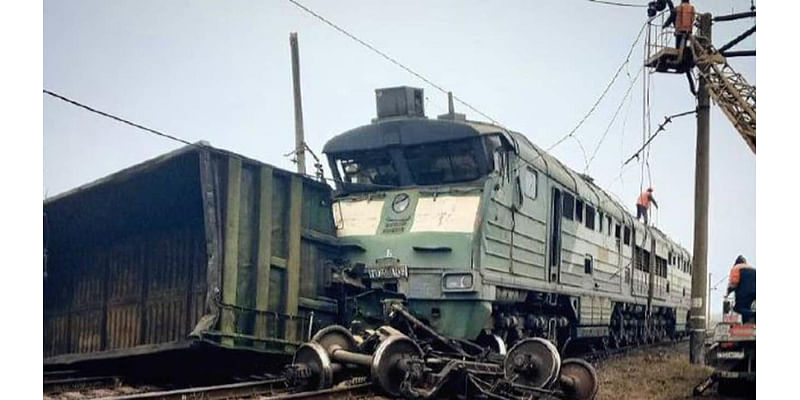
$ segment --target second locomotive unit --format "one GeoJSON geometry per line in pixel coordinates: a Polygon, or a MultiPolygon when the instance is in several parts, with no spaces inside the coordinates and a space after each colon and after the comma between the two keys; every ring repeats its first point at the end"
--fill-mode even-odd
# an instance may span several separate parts
{"type": "Polygon", "coordinates": [[[400,87],[377,90],[377,117],[369,124],[347,131],[328,141],[324,147],[337,187],[333,205],[334,221],[348,266],[364,273],[371,289],[404,297],[414,314],[445,335],[490,345],[500,352],[524,336],[546,337],[564,350],[577,343],[621,346],[678,337],[685,334],[691,287],[691,254],[653,226],[643,225],[588,176],[575,172],[518,133],[494,124],[470,121],[452,111],[435,119],[425,117],[422,89],[400,87]]]}

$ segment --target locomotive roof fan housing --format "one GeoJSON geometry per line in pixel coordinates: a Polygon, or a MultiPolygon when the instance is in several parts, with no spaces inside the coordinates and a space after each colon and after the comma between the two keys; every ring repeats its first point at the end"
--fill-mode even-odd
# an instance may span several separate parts
{"type": "Polygon", "coordinates": [[[377,120],[398,117],[410,117],[425,118],[424,107],[424,98],[423,89],[404,86],[399,87],[376,89],[377,120]]]}

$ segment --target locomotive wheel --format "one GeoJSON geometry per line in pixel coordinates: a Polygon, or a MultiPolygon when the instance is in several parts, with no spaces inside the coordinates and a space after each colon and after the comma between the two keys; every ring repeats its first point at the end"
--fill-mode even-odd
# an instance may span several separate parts
{"type": "Polygon", "coordinates": [[[581,359],[574,358],[565,360],[561,365],[560,380],[562,389],[566,395],[565,400],[590,400],[594,399],[599,387],[595,369],[587,362],[581,359]]]}
{"type": "Polygon", "coordinates": [[[347,329],[338,325],[332,325],[318,331],[312,338],[311,341],[320,344],[329,355],[333,352],[331,351],[336,348],[352,352],[356,349],[357,345],[352,333],[347,329]]]}
{"type": "Polygon", "coordinates": [[[538,388],[544,388],[553,384],[558,379],[561,361],[557,348],[551,342],[541,338],[529,338],[520,341],[510,349],[504,361],[504,374],[506,379],[515,383],[538,388]]]}
{"type": "Polygon", "coordinates": [[[495,334],[488,333],[482,332],[475,342],[477,344],[480,346],[489,348],[493,352],[502,355],[506,355],[507,351],[506,344],[501,337],[495,334]]]}
{"type": "Polygon", "coordinates": [[[308,342],[300,346],[294,355],[293,364],[303,365],[310,370],[311,374],[304,389],[313,390],[319,390],[331,387],[333,382],[333,370],[330,359],[327,352],[320,344],[313,342],[308,342]]]}
{"type": "Polygon", "coordinates": [[[422,357],[423,353],[419,346],[412,340],[406,336],[401,334],[396,334],[388,337],[380,342],[373,355],[373,359],[370,371],[372,381],[375,383],[387,393],[393,396],[400,396],[400,387],[405,378],[406,372],[400,367],[400,362],[405,359],[416,358],[422,357]]]}

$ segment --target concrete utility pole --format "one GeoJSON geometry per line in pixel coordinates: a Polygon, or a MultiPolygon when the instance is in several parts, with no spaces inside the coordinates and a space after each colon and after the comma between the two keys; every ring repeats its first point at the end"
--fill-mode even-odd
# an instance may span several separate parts
{"type": "Polygon", "coordinates": [[[713,325],[713,321],[711,315],[712,292],[712,273],[709,272],[708,275],[707,299],[706,306],[706,322],[707,326],[713,325]]]}
{"type": "Polygon", "coordinates": [[[300,82],[299,59],[299,52],[296,32],[292,32],[289,39],[291,50],[292,70],[294,102],[295,128],[295,154],[297,165],[297,172],[304,175],[306,174],[305,159],[305,149],[302,106],[300,82]]]}
{"type": "MultiPolygon", "coordinates": [[[[692,283],[690,319],[691,330],[690,343],[690,363],[695,364],[705,364],[705,350],[704,346],[707,323],[706,317],[707,293],[708,219],[709,195],[709,160],[710,126],[709,93],[706,81],[700,73],[697,97],[697,130],[696,153],[695,188],[694,232],[692,283]]],[[[711,14],[699,14],[699,26],[697,34],[706,38],[711,42],[711,27],[712,21],[711,14]]]]}

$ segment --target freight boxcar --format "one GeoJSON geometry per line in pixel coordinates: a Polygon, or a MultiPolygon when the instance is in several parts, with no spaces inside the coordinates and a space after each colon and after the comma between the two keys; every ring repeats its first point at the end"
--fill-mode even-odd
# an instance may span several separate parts
{"type": "Polygon", "coordinates": [[[227,348],[248,349],[288,354],[314,330],[335,320],[338,313],[337,301],[327,295],[330,278],[329,261],[335,259],[337,251],[328,185],[201,143],[171,152],[44,201],[45,245],[44,296],[44,364],[49,365],[189,348],[198,343],[208,343],[227,348]]]}

